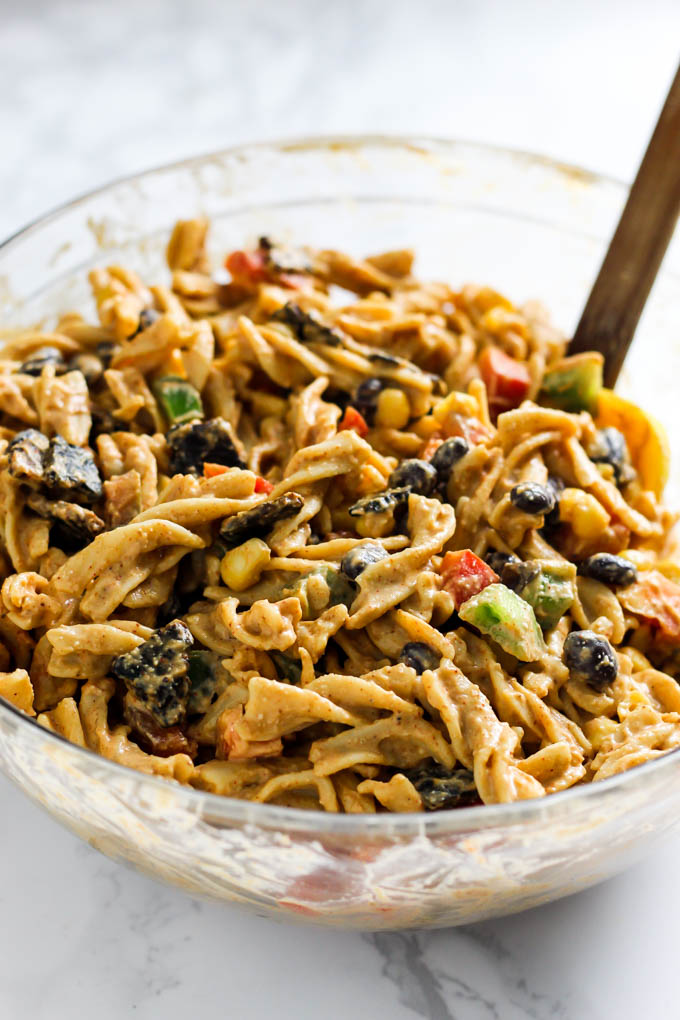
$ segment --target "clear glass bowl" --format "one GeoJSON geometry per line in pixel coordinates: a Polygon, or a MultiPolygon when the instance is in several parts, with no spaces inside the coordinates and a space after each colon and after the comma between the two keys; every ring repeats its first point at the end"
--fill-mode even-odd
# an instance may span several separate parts
{"type": "MultiPolygon", "coordinates": [[[[263,912],[344,927],[376,929],[456,925],[524,909],[580,890],[624,868],[675,824],[680,800],[680,750],[599,784],[576,788],[536,801],[425,814],[360,816],[313,813],[216,797],[135,772],[73,745],[46,731],[5,703],[0,703],[0,767],[29,796],[93,846],[196,895],[245,904],[263,912]]],[[[418,274],[457,282],[488,282],[517,301],[540,297],[563,329],[571,331],[625,197],[622,185],[536,156],[455,142],[412,139],[352,138],[249,146],[198,158],[120,181],[62,208],[22,231],[0,248],[0,323],[31,324],[72,308],[94,313],[85,275],[94,264],[120,261],[152,280],[165,279],[164,249],[173,220],[204,214],[212,219],[211,248],[216,258],[260,234],[362,253],[406,245],[416,248],[418,274]]],[[[622,387],[664,420],[672,435],[680,435],[680,406],[671,381],[680,375],[680,291],[676,245],[659,277],[631,353],[622,387]]],[[[678,491],[678,458],[674,459],[670,499],[678,491]]]]}

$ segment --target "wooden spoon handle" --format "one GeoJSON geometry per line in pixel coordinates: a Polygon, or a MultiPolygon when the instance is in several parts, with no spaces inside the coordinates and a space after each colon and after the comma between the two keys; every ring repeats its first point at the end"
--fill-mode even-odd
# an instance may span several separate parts
{"type": "Polygon", "coordinates": [[[604,380],[607,387],[614,385],[633,337],[639,318],[673,232],[680,208],[680,71],[679,67],[626,203],[624,210],[583,312],[569,349],[570,354],[593,350],[600,351],[605,357],[604,380]]]}

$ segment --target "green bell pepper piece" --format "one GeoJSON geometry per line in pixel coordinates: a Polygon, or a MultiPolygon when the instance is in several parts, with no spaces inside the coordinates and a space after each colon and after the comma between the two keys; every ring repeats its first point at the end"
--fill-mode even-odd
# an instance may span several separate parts
{"type": "Polygon", "coordinates": [[[204,410],[199,392],[192,384],[181,378],[173,376],[166,376],[155,380],[152,385],[153,392],[159,402],[170,425],[180,424],[204,417],[204,410]]]}
{"type": "Polygon", "coordinates": [[[575,595],[575,580],[576,570],[573,564],[564,563],[541,567],[540,573],[519,592],[520,596],[532,606],[536,619],[543,630],[548,630],[555,626],[574,601],[575,595]]]}
{"type": "Polygon", "coordinates": [[[588,411],[592,414],[596,413],[598,397],[603,385],[603,356],[595,351],[564,358],[554,365],[544,374],[539,399],[542,404],[570,412],[588,411]]]}
{"type": "Polygon", "coordinates": [[[268,654],[275,664],[279,680],[289,682],[293,684],[299,684],[301,677],[301,663],[290,656],[278,651],[270,651],[268,654]]]}
{"type": "Polygon", "coordinates": [[[529,662],[537,660],[546,650],[544,639],[531,606],[517,594],[500,582],[488,586],[462,604],[459,610],[460,618],[475,627],[496,642],[507,652],[522,661],[529,662]]]}

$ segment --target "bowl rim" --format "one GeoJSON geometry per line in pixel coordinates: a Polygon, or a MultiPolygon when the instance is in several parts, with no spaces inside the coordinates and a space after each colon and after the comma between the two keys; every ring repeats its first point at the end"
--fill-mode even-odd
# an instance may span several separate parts
{"type": "MultiPolygon", "coordinates": [[[[646,775],[667,767],[680,755],[680,747],[604,780],[575,786],[537,799],[419,812],[366,815],[309,810],[255,802],[213,793],[143,772],[70,742],[63,736],[45,728],[8,701],[0,698],[0,712],[32,730],[31,739],[39,736],[85,761],[89,759],[102,771],[156,788],[161,796],[175,796],[193,812],[210,821],[307,832],[316,835],[370,835],[374,837],[468,833],[560,814],[569,804],[599,799],[637,782],[643,770],[646,775]]],[[[500,158],[509,157],[532,166],[539,166],[583,183],[612,187],[623,193],[628,185],[621,179],[529,150],[466,139],[422,134],[377,133],[291,137],[242,143],[153,166],[139,172],[123,174],[54,207],[22,226],[0,242],[0,253],[4,253],[29,234],[88,201],[122,185],[218,159],[259,151],[350,150],[368,146],[408,150],[428,155],[439,150],[458,150],[500,158]]]]}

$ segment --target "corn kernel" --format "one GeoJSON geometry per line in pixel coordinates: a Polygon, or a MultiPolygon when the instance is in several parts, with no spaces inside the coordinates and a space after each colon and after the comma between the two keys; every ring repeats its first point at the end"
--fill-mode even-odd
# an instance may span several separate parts
{"type": "Polygon", "coordinates": [[[575,535],[584,539],[593,539],[597,537],[603,532],[610,522],[610,515],[594,496],[580,489],[568,488],[561,495],[559,505],[560,520],[564,521],[570,524],[575,535]]]}
{"type": "Polygon", "coordinates": [[[398,429],[404,428],[408,424],[411,414],[409,400],[404,392],[395,388],[386,388],[379,394],[375,418],[375,422],[378,427],[398,429]]]}
{"type": "Polygon", "coordinates": [[[603,741],[617,729],[618,721],[604,717],[599,717],[591,720],[585,723],[583,728],[586,736],[591,743],[595,752],[599,751],[603,741]]]}
{"type": "Polygon", "coordinates": [[[271,552],[267,544],[259,538],[253,538],[227,552],[221,560],[220,569],[220,574],[225,585],[234,591],[243,591],[257,583],[264,568],[270,560],[271,552]]]}

